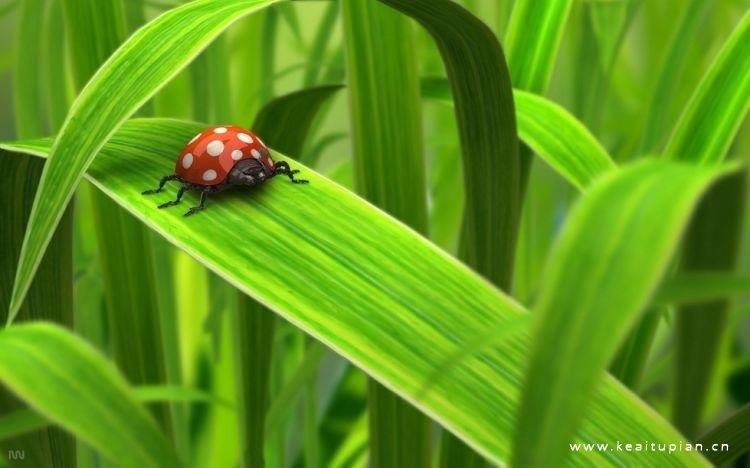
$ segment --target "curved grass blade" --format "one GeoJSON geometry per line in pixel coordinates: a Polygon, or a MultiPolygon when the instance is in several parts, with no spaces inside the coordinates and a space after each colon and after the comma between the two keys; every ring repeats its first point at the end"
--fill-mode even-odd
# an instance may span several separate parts
{"type": "Polygon", "coordinates": [[[705,164],[717,164],[724,158],[750,106],[750,12],[747,12],[729,38],[700,83],[683,114],[665,150],[665,154],[671,158],[705,164]]]}
{"type": "MultiPolygon", "coordinates": [[[[302,187],[276,180],[249,196],[245,193],[227,193],[212,202],[200,216],[184,219],[181,212],[155,209],[159,201],[139,193],[174,166],[174,154],[204,125],[168,120],[145,119],[128,122],[103,149],[90,168],[86,177],[162,236],[236,286],[319,340],[413,403],[495,463],[508,462],[515,427],[516,413],[529,345],[528,332],[522,331],[517,338],[478,356],[472,356],[454,368],[454,377],[438,383],[422,401],[416,398],[428,377],[457,349],[468,345],[478,334],[525,313],[521,306],[414,232],[362,200],[310,170],[301,168],[311,183],[302,187]]],[[[609,376],[602,378],[591,401],[589,415],[578,433],[578,440],[648,440],[663,443],[681,438],[671,426],[609,376]]],[[[51,139],[1,145],[3,149],[44,156],[51,150],[51,139]]],[[[700,465],[700,454],[681,452],[663,460],[666,465],[700,465]]],[[[580,453],[582,463],[603,464],[611,454],[580,453]]],[[[627,463],[648,463],[649,457],[644,453],[630,453],[627,463]]]]}
{"type": "Polygon", "coordinates": [[[454,2],[446,0],[379,0],[414,18],[431,34],[441,53],[453,94],[462,151],[466,197],[460,255],[467,264],[501,288],[510,288],[515,244],[518,226],[519,182],[518,142],[511,84],[503,50],[493,32],[482,22],[454,2]]]}
{"type": "Polygon", "coordinates": [[[84,172],[102,146],[118,127],[229,25],[238,18],[273,4],[277,0],[240,0],[228,3],[223,0],[198,0],[166,12],[131,36],[100,69],[77,98],[57,139],[44,170],[31,214],[21,254],[7,322],[12,322],[25,295],[54,229],[84,172]]]}
{"type": "Polygon", "coordinates": [[[0,333],[0,380],[30,405],[35,411],[78,436],[112,461],[126,466],[171,467],[181,466],[167,441],[143,407],[137,401],[124,379],[107,360],[79,338],[64,329],[48,324],[38,322],[8,328],[0,333]]]}
{"type": "Polygon", "coordinates": [[[565,449],[584,414],[593,410],[588,405],[596,383],[626,334],[644,308],[667,267],[700,196],[723,170],[649,160],[609,174],[595,183],[571,214],[550,256],[534,313],[533,339],[536,344],[532,351],[519,414],[514,459],[515,466],[559,466],[570,452],[565,449]]]}
{"type": "Polygon", "coordinates": [[[302,155],[303,146],[310,128],[321,107],[338,91],[344,87],[340,85],[326,85],[304,89],[276,98],[265,104],[256,116],[252,126],[253,130],[263,136],[264,141],[282,153],[298,158],[302,155]]]}
{"type": "Polygon", "coordinates": [[[699,438],[696,442],[704,444],[704,447],[710,447],[714,444],[727,444],[730,450],[725,451],[723,450],[707,451],[707,456],[711,462],[718,466],[724,466],[738,457],[743,454],[747,454],[750,450],[750,418],[750,404],[739,409],[699,438]]]}
{"type": "MultiPolygon", "coordinates": [[[[519,138],[563,177],[579,189],[585,189],[593,179],[607,171],[616,167],[612,159],[600,143],[581,122],[561,106],[541,96],[515,89],[513,93],[515,104],[519,138]]],[[[434,99],[452,105],[451,93],[446,80],[442,78],[428,78],[422,80],[423,97],[434,99]]]]}

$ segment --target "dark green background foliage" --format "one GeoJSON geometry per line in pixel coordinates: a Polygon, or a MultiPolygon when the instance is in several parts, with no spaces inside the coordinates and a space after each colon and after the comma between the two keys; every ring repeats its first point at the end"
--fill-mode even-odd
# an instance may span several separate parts
{"type": "Polygon", "coordinates": [[[0,466],[388,467],[578,466],[750,466],[748,427],[750,393],[750,213],[747,166],[750,152],[750,1],[744,0],[142,0],[0,0],[0,230],[0,350],[0,466]],[[149,198],[140,194],[171,171],[180,148],[202,128],[225,123],[249,127],[312,183],[299,187],[279,178],[255,190],[239,189],[210,198],[207,210],[187,219],[180,214],[197,199],[188,193],[180,207],[160,211],[156,206],[174,195],[176,184],[149,198]],[[729,451],[572,451],[569,443],[728,443],[729,451]]]}

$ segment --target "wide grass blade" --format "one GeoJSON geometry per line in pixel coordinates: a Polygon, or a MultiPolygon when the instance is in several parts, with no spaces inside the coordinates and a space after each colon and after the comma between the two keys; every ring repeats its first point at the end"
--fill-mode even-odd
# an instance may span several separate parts
{"type": "Polygon", "coordinates": [[[750,12],[747,12],[729,38],[705,75],[684,112],[665,150],[666,155],[672,158],[704,164],[715,164],[724,158],[750,106],[750,12]]]}
{"type": "Polygon", "coordinates": [[[37,412],[81,438],[110,460],[124,466],[175,467],[180,465],[168,442],[143,407],[136,400],[132,391],[117,370],[91,347],[68,331],[49,324],[37,323],[12,327],[0,332],[0,380],[30,405],[37,412]]]}
{"type": "MultiPolygon", "coordinates": [[[[471,344],[475,337],[493,327],[498,329],[524,312],[522,307],[414,232],[361,199],[306,168],[300,167],[311,184],[301,187],[277,179],[257,191],[227,193],[210,202],[206,211],[185,220],[181,211],[157,210],[158,199],[142,196],[140,192],[173,167],[175,153],[202,128],[201,124],[149,119],[128,122],[103,149],[86,176],[147,225],[243,291],[315,337],[420,408],[496,463],[508,462],[515,427],[516,413],[529,345],[527,332],[493,350],[470,358],[454,368],[455,377],[439,382],[421,401],[416,397],[427,381],[454,352],[471,344]]],[[[672,441],[680,438],[678,432],[610,377],[601,378],[578,439],[672,441]]],[[[51,139],[1,145],[4,149],[45,156],[51,151],[51,139]]],[[[663,460],[667,465],[701,464],[700,454],[681,452],[663,460]]],[[[581,462],[602,463],[618,454],[580,453],[581,462]]],[[[628,453],[627,463],[648,463],[650,453],[628,453]]]]}
{"type": "Polygon", "coordinates": [[[42,57],[42,38],[38,30],[39,20],[44,16],[46,0],[21,0],[20,5],[18,29],[16,35],[15,64],[13,68],[13,78],[14,88],[13,99],[16,133],[19,138],[30,138],[45,135],[43,120],[40,116],[44,115],[42,84],[38,77],[43,75],[41,60],[30,60],[29,56],[42,57]]]}
{"type": "Polygon", "coordinates": [[[515,466],[558,466],[569,453],[566,448],[585,412],[591,413],[590,398],[599,377],[651,296],[667,267],[700,196],[722,171],[682,164],[648,161],[610,174],[597,181],[570,215],[547,264],[537,303],[533,309],[535,320],[532,336],[536,344],[532,351],[519,414],[514,459],[515,466]]]}
{"type": "Polygon", "coordinates": [[[713,444],[727,444],[730,450],[708,450],[706,453],[707,458],[717,466],[724,466],[741,455],[746,454],[750,451],[750,411],[750,404],[748,404],[733,413],[699,438],[696,442],[703,444],[706,448],[715,446],[713,444]]]}
{"type": "Polygon", "coordinates": [[[499,287],[506,289],[510,288],[518,224],[518,210],[520,206],[518,144],[515,116],[510,78],[502,48],[493,32],[479,20],[454,2],[446,0],[430,1],[380,0],[413,17],[429,32],[440,50],[454,99],[463,160],[465,193],[466,197],[461,238],[460,257],[470,266],[499,287]]]}
{"type": "MultiPolygon", "coordinates": [[[[519,90],[513,90],[519,136],[522,142],[528,146],[563,177],[579,189],[584,189],[594,178],[615,167],[615,163],[601,144],[582,123],[561,106],[541,96],[519,90]]],[[[437,100],[452,105],[452,97],[447,81],[441,78],[428,78],[422,80],[423,97],[437,100]]]]}
{"type": "Polygon", "coordinates": [[[234,21],[243,16],[273,4],[276,0],[241,0],[229,3],[222,0],[198,0],[166,12],[133,35],[102,67],[78,97],[56,141],[49,160],[44,169],[32,211],[19,263],[8,319],[9,324],[14,318],[52,235],[53,231],[84,172],[102,146],[117,128],[173,76],[186,65],[219,34],[234,21]]]}
{"type": "MultiPolygon", "coordinates": [[[[344,30],[351,129],[353,152],[355,189],[365,198],[419,232],[427,232],[427,208],[421,107],[417,58],[412,24],[403,15],[375,1],[345,0],[341,4],[344,30]]],[[[375,468],[395,466],[427,467],[429,463],[429,421],[424,415],[375,380],[370,380],[368,390],[370,445],[370,464],[375,468]]]]}

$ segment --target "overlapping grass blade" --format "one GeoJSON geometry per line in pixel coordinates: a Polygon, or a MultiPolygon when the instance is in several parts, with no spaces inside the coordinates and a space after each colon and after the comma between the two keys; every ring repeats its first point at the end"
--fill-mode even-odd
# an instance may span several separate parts
{"type": "Polygon", "coordinates": [[[730,447],[728,451],[722,450],[715,450],[707,451],[707,458],[717,466],[724,466],[741,455],[746,454],[750,451],[750,431],[747,430],[750,426],[750,404],[748,404],[733,413],[699,438],[696,442],[704,444],[704,447],[712,447],[716,444],[726,444],[730,447]]]}
{"type": "MultiPolygon", "coordinates": [[[[427,232],[427,209],[422,121],[417,58],[412,25],[406,17],[375,1],[345,0],[341,3],[346,58],[355,188],[362,196],[419,232],[427,232]]],[[[370,464],[375,468],[394,466],[425,467],[429,465],[429,421],[424,415],[375,380],[370,380],[368,390],[370,445],[370,464]]]]}
{"type": "MultiPolygon", "coordinates": [[[[504,42],[508,57],[508,63],[514,88],[542,95],[546,92],[563,33],[573,2],[572,0],[518,0],[514,4],[504,42]],[[534,34],[527,33],[534,30],[534,34]]],[[[520,160],[521,193],[525,193],[525,187],[530,173],[532,152],[524,146],[520,152],[520,160]]]]}
{"type": "MultiPolygon", "coordinates": [[[[614,162],[605,149],[583,124],[561,106],[541,96],[514,89],[514,95],[519,138],[563,177],[579,189],[584,189],[594,178],[615,167],[614,162]]],[[[422,80],[422,91],[425,98],[435,99],[452,105],[452,97],[447,81],[441,78],[427,78],[422,80]]]]}
{"type": "MultiPolygon", "coordinates": [[[[676,360],[675,387],[673,401],[673,422],[688,437],[695,437],[700,427],[709,395],[710,385],[717,369],[728,320],[731,302],[727,297],[686,305],[679,309],[676,315],[676,360]]],[[[730,272],[736,269],[742,237],[743,214],[745,206],[747,181],[745,173],[740,172],[719,182],[702,201],[686,236],[680,264],[681,271],[708,270],[730,272]]]]}
{"type": "Polygon", "coordinates": [[[623,338],[644,308],[666,269],[692,212],[700,196],[722,171],[685,164],[669,164],[659,161],[647,161],[610,174],[598,180],[570,215],[549,259],[534,313],[533,339],[536,344],[532,351],[519,414],[514,457],[515,466],[559,466],[568,452],[566,448],[584,413],[594,411],[588,405],[596,383],[623,338]]]}
{"type": "MultiPolygon", "coordinates": [[[[0,158],[0,172],[4,181],[0,186],[0,196],[5,201],[0,206],[0,291],[0,320],[4,319],[10,297],[14,272],[31,206],[43,168],[43,164],[30,158],[0,158]]],[[[71,328],[73,324],[73,262],[71,250],[73,217],[72,210],[68,209],[56,231],[40,266],[38,274],[33,282],[19,314],[19,320],[49,320],[71,328]]],[[[22,450],[28,454],[27,463],[46,467],[56,462],[61,466],[73,466],[75,462],[75,447],[72,438],[55,428],[50,428],[38,433],[3,442],[0,447],[9,450],[22,450]]],[[[4,387],[0,387],[0,415],[16,410],[21,406],[17,399],[4,387]]]]}
{"type": "MultiPolygon", "coordinates": [[[[109,325],[109,337],[115,362],[131,383],[139,385],[165,383],[164,355],[152,252],[148,231],[141,223],[98,190],[91,190],[91,212],[85,214],[93,217],[109,325]]],[[[74,80],[77,89],[82,88],[89,79],[126,36],[126,21],[121,0],[65,0],[64,5],[67,34],[72,46],[70,55],[74,80]]],[[[170,428],[170,418],[166,406],[152,408],[163,428],[170,428]]]]}
{"type": "MultiPolygon", "coordinates": [[[[210,403],[232,408],[232,403],[198,389],[174,386],[145,386],[133,388],[133,392],[137,399],[144,403],[171,401],[198,402],[210,403]]],[[[45,417],[30,409],[22,408],[0,417],[0,440],[24,434],[36,430],[42,429],[50,424],[45,417]]],[[[58,464],[61,459],[57,459],[58,464]]]]}
{"type": "Polygon", "coordinates": [[[255,132],[262,136],[263,140],[275,149],[294,158],[299,159],[302,154],[303,145],[313,121],[321,108],[343,86],[339,85],[326,85],[317,87],[311,87],[276,98],[266,103],[256,116],[252,127],[255,132]]]}
{"type": "Polygon", "coordinates": [[[62,213],[85,170],[110,135],[149,98],[203,49],[224,29],[237,19],[272,4],[276,0],[243,0],[227,3],[222,0],[197,0],[165,13],[137,32],[114,54],[94,77],[78,97],[57,139],[49,161],[45,166],[29,222],[28,229],[21,255],[8,318],[9,323],[14,318],[62,213]]]}
{"type": "Polygon", "coordinates": [[[137,402],[133,393],[123,378],[106,359],[80,339],[64,329],[49,324],[37,323],[7,328],[0,333],[0,380],[22,398],[36,411],[55,423],[60,425],[91,445],[111,461],[127,466],[175,467],[180,465],[168,442],[143,407],[137,402]]]}
{"type": "MultiPolygon", "coordinates": [[[[210,202],[206,211],[185,220],[180,212],[156,209],[156,200],[139,194],[147,185],[174,166],[174,155],[203,125],[154,119],[129,122],[107,144],[87,172],[87,177],[147,225],[242,290],[319,340],[416,405],[496,463],[508,462],[520,389],[528,351],[527,333],[492,351],[470,358],[455,368],[455,377],[438,383],[423,400],[415,399],[425,382],[450,355],[490,327],[497,327],[525,312],[522,307],[412,231],[355,196],[302,166],[303,173],[312,183],[302,187],[276,180],[252,194],[227,193],[210,202]]],[[[586,419],[578,434],[578,439],[671,441],[680,438],[677,432],[613,379],[605,376],[599,383],[586,419]]],[[[51,150],[51,139],[1,145],[5,149],[44,156],[51,150]]],[[[699,454],[682,452],[663,459],[666,465],[700,464],[699,454]]],[[[580,460],[594,464],[603,463],[613,454],[579,453],[580,460]]],[[[630,453],[627,462],[647,463],[651,454],[630,453]]],[[[5,153],[2,158],[19,156],[5,153]]]]}
{"type": "Polygon", "coordinates": [[[727,151],[750,107],[750,12],[747,12],[729,38],[700,83],[677,125],[665,150],[666,155],[672,158],[704,164],[716,164],[726,156],[727,151]]]}
{"type": "Polygon", "coordinates": [[[670,304],[683,304],[710,301],[740,296],[750,292],[750,276],[723,272],[703,271],[705,272],[683,272],[667,280],[659,289],[654,299],[657,304],[665,305],[670,304]]]}

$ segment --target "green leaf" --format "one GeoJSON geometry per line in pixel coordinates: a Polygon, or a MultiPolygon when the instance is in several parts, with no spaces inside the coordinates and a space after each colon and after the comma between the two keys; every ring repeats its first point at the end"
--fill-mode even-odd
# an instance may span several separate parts
{"type": "MultiPolygon", "coordinates": [[[[514,90],[514,95],[519,138],[563,177],[579,189],[584,189],[594,178],[615,167],[615,163],[603,147],[582,123],[561,106],[543,97],[520,90],[514,90]]],[[[422,80],[423,97],[434,99],[452,105],[452,97],[447,81],[441,78],[428,78],[422,80]]]]}
{"type": "Polygon", "coordinates": [[[504,43],[508,54],[508,65],[511,71],[513,84],[515,88],[538,94],[544,94],[549,83],[554,63],[559,47],[563,31],[571,9],[572,0],[519,0],[515,2],[504,43]]]}
{"type": "Polygon", "coordinates": [[[599,377],[611,359],[619,344],[648,303],[650,296],[664,273],[699,197],[722,171],[690,165],[650,160],[606,175],[596,182],[569,216],[548,261],[538,300],[533,310],[534,322],[532,338],[535,345],[532,351],[519,414],[514,459],[515,466],[559,466],[568,452],[567,445],[585,413],[592,414],[595,410],[588,405],[599,377]]]}
{"type": "MultiPolygon", "coordinates": [[[[361,199],[306,168],[300,167],[311,183],[302,187],[277,179],[255,192],[236,191],[211,202],[201,215],[183,219],[181,211],[156,209],[162,199],[142,196],[140,192],[173,168],[175,155],[203,125],[169,120],[140,119],[127,123],[104,148],[87,172],[87,178],[147,225],[244,292],[248,294],[323,343],[414,404],[497,464],[508,462],[515,427],[516,413],[529,345],[527,332],[493,350],[470,358],[454,368],[455,377],[440,381],[422,401],[416,397],[428,379],[450,356],[490,328],[499,328],[525,311],[520,305],[408,228],[361,199]]],[[[681,438],[670,425],[609,376],[600,380],[587,419],[577,435],[588,440],[643,440],[666,442],[681,438]]],[[[51,139],[1,145],[4,149],[45,156],[51,150],[51,139]]],[[[700,455],[681,452],[664,461],[686,465],[701,464],[700,455]]],[[[599,465],[617,454],[580,453],[580,460],[599,465]]],[[[647,463],[651,454],[628,453],[627,463],[647,463]]]]}
{"type": "Polygon", "coordinates": [[[45,7],[45,0],[22,0],[20,6],[18,28],[16,36],[15,64],[13,68],[13,80],[14,86],[13,101],[16,133],[19,138],[28,138],[37,137],[45,134],[42,117],[43,113],[42,96],[42,85],[38,77],[42,75],[41,60],[29,60],[29,56],[42,56],[41,36],[38,30],[38,23],[44,15],[45,7]]]}
{"type": "Polygon", "coordinates": [[[740,296],[750,292],[750,277],[726,272],[693,272],[681,272],[673,277],[666,280],[659,290],[654,299],[656,303],[664,305],[673,304],[683,304],[710,301],[740,296]]]}
{"type": "Polygon", "coordinates": [[[705,448],[711,447],[715,444],[727,444],[730,450],[707,450],[706,455],[709,460],[717,466],[722,466],[727,464],[743,454],[747,454],[750,449],[750,416],[750,404],[739,409],[733,413],[699,438],[696,442],[703,444],[705,448]]]}
{"type": "MultiPolygon", "coordinates": [[[[232,409],[232,403],[201,390],[192,388],[175,386],[145,386],[134,388],[132,393],[143,403],[169,401],[212,403],[232,409]]],[[[44,428],[49,425],[49,421],[33,410],[22,408],[0,417],[0,440],[6,439],[44,428]]]]}
{"type": "Polygon", "coordinates": [[[166,12],[131,36],[103,66],[77,98],[57,139],[44,170],[31,214],[17,272],[7,323],[12,322],[28,289],[43,254],[68,202],[85,171],[102,146],[118,127],[172,77],[187,64],[220,33],[238,18],[273,4],[277,0],[240,0],[228,3],[223,0],[198,0],[166,12]]]}
{"type": "Polygon", "coordinates": [[[175,467],[180,465],[168,442],[143,407],[136,400],[132,391],[117,370],[91,347],[68,331],[52,325],[38,322],[30,325],[23,324],[6,329],[0,333],[0,380],[41,415],[68,430],[95,448],[111,461],[127,466],[175,467]]]}
{"type": "Polygon", "coordinates": [[[666,155],[671,158],[705,164],[716,164],[724,158],[750,106],[750,12],[747,12],[729,38],[705,75],[684,112],[665,150],[666,155]]]}
{"type": "Polygon", "coordinates": [[[277,150],[283,153],[299,159],[309,130],[320,109],[342,86],[337,84],[308,88],[276,98],[264,105],[255,118],[252,129],[263,136],[264,141],[277,150]]]}
{"type": "MultiPolygon", "coordinates": [[[[408,18],[374,0],[343,0],[341,4],[346,59],[354,169],[354,184],[356,191],[369,201],[419,232],[427,232],[427,204],[425,183],[424,149],[418,69],[413,27],[408,18]]],[[[369,425],[371,445],[369,464],[374,468],[386,468],[392,466],[410,466],[421,467],[429,465],[429,421],[424,415],[376,381],[370,379],[368,391],[369,425]]]]}

